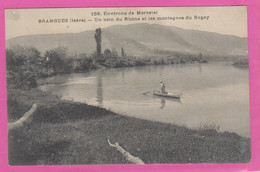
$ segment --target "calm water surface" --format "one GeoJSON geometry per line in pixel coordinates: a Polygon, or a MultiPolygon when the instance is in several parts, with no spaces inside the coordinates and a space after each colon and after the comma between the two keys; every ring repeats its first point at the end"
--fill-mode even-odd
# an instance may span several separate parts
{"type": "Polygon", "coordinates": [[[151,120],[184,125],[191,128],[196,128],[204,124],[216,124],[220,126],[220,131],[227,131],[234,132],[246,137],[250,137],[249,97],[249,89],[248,70],[236,68],[229,64],[221,63],[210,63],[208,64],[193,64],[162,66],[152,66],[128,68],[98,70],[93,72],[78,74],[63,75],[45,79],[40,81],[40,89],[58,95],[63,99],[68,99],[106,108],[121,114],[151,120]],[[149,92],[160,87],[161,79],[165,82],[167,92],[182,92],[182,97],[180,101],[173,99],[154,96],[149,92]]]}

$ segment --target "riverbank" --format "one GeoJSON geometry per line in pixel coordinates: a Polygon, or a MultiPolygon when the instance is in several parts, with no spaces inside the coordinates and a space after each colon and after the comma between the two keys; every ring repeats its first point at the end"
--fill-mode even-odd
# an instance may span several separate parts
{"type": "Polygon", "coordinates": [[[28,47],[17,44],[10,47],[6,49],[7,84],[7,86],[11,85],[15,85],[19,88],[37,88],[37,79],[45,78],[62,74],[81,73],[88,71],[92,71],[98,69],[112,68],[135,67],[141,66],[160,65],[180,64],[193,63],[207,63],[206,58],[203,58],[201,52],[199,55],[195,54],[175,53],[170,55],[150,56],[138,57],[132,56],[128,56],[123,52],[120,57],[116,52],[112,52],[108,49],[105,50],[104,53],[99,55],[95,54],[88,56],[86,54],[82,54],[73,56],[68,56],[68,48],[61,46],[48,50],[45,52],[41,52],[34,47],[28,47]]]}
{"type": "Polygon", "coordinates": [[[9,158],[9,165],[46,165],[79,164],[128,164],[129,162],[123,157],[121,153],[114,148],[108,145],[107,138],[113,143],[118,142],[123,148],[134,156],[138,157],[148,164],[158,164],[195,163],[245,163],[250,162],[251,153],[250,144],[250,139],[244,138],[234,133],[225,132],[221,133],[215,128],[202,128],[194,130],[181,126],[144,120],[119,115],[105,109],[76,102],[60,100],[58,97],[41,91],[37,89],[24,90],[8,88],[8,122],[13,122],[19,119],[25,112],[29,110],[34,103],[38,104],[38,109],[35,113],[31,122],[18,129],[9,130],[8,138],[9,158]]]}
{"type": "Polygon", "coordinates": [[[238,67],[236,68],[248,69],[249,65],[248,63],[248,59],[242,59],[244,60],[237,61],[233,63],[233,66],[238,67]]]}

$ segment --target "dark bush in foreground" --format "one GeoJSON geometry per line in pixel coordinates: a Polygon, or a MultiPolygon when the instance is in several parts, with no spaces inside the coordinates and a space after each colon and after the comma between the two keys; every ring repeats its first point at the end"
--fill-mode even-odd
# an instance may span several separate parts
{"type": "Polygon", "coordinates": [[[18,73],[18,72],[7,71],[7,87],[13,87],[11,86],[18,88],[29,89],[38,87],[37,86],[36,77],[35,73],[31,72],[22,72],[18,73]]]}

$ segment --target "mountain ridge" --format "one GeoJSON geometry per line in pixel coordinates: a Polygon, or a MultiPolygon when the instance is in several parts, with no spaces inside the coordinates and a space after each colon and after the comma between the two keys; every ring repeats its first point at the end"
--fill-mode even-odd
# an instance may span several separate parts
{"type": "MultiPolygon", "coordinates": [[[[107,48],[111,50],[114,49],[119,52],[122,46],[128,55],[139,56],[171,55],[175,53],[194,54],[202,53],[206,55],[220,56],[235,55],[247,55],[247,37],[240,37],[233,35],[225,35],[213,32],[184,29],[174,26],[167,26],[155,24],[138,23],[140,24],[124,25],[115,25],[104,28],[102,28],[102,52],[107,48]]],[[[31,35],[24,35],[6,40],[6,46],[7,48],[14,44],[18,44],[26,46],[33,46],[43,53],[47,50],[60,46],[68,47],[70,55],[85,53],[89,55],[94,53],[96,48],[96,43],[94,38],[95,30],[87,30],[82,32],[74,33],[41,34],[31,35]]]]}

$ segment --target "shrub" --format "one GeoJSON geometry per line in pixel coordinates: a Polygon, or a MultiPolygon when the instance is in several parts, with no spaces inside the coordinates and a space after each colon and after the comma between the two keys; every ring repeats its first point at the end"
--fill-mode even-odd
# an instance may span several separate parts
{"type": "Polygon", "coordinates": [[[36,76],[37,75],[33,72],[28,71],[17,73],[19,72],[7,71],[7,87],[12,87],[28,89],[35,88],[37,87],[36,76]]]}
{"type": "Polygon", "coordinates": [[[40,64],[42,60],[40,53],[35,47],[24,47],[19,45],[15,45],[8,48],[6,50],[6,60],[7,70],[17,70],[17,67],[26,66],[28,67],[40,64]]]}

